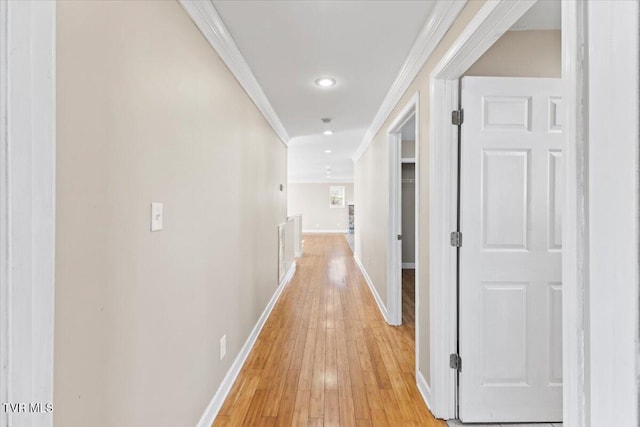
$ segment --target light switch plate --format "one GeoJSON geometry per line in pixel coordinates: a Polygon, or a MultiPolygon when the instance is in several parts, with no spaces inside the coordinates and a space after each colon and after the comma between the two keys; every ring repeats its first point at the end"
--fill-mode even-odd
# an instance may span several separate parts
{"type": "Polygon", "coordinates": [[[151,231],[159,231],[163,229],[163,204],[155,202],[151,204],[151,231]]]}
{"type": "Polygon", "coordinates": [[[226,354],[226,334],[222,336],[222,337],[220,340],[220,360],[222,360],[226,354]]]}

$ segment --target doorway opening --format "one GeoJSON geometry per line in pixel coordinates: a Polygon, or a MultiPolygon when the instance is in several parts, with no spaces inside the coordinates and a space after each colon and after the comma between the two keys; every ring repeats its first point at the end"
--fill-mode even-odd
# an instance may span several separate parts
{"type": "Polygon", "coordinates": [[[394,120],[387,130],[387,135],[389,154],[389,200],[387,278],[387,322],[392,325],[407,327],[409,333],[414,337],[416,373],[419,373],[419,307],[420,301],[419,282],[420,278],[419,255],[419,128],[419,94],[416,93],[394,120]]]}
{"type": "Polygon", "coordinates": [[[415,276],[416,220],[416,194],[415,190],[416,176],[416,139],[415,116],[412,116],[402,127],[400,133],[400,170],[401,178],[400,195],[401,247],[401,256],[402,292],[401,303],[402,317],[401,321],[415,336],[415,276]]]}

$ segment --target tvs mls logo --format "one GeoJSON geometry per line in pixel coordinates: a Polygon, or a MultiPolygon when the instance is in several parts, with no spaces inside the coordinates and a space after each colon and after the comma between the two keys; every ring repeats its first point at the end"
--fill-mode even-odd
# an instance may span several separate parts
{"type": "Polygon", "coordinates": [[[2,403],[2,409],[4,413],[49,413],[53,412],[53,403],[2,403]]]}

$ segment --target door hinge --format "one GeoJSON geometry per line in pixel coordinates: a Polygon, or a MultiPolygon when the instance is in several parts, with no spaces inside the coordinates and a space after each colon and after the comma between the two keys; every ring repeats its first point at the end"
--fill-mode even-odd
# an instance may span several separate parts
{"type": "Polygon", "coordinates": [[[457,247],[461,247],[462,245],[462,233],[460,232],[454,231],[456,232],[451,232],[450,238],[450,242],[451,246],[457,247]]]}
{"type": "Polygon", "coordinates": [[[397,235],[397,240],[402,240],[402,235],[400,234],[397,235]]]}
{"type": "Polygon", "coordinates": [[[452,111],[452,125],[459,126],[463,124],[464,117],[462,108],[461,110],[456,110],[452,111]]]}
{"type": "Polygon", "coordinates": [[[460,372],[461,370],[461,357],[457,354],[450,354],[450,367],[451,369],[455,369],[460,372]]]}

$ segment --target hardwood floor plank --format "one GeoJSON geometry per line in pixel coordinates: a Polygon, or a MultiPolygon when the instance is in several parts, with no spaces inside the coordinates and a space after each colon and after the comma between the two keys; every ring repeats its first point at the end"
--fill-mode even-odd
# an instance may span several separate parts
{"type": "Polygon", "coordinates": [[[338,386],[338,371],[336,357],[337,357],[336,340],[336,334],[335,329],[329,328],[326,332],[325,355],[325,390],[337,390],[338,386]]]}
{"type": "Polygon", "coordinates": [[[255,345],[214,422],[213,426],[270,426],[277,427],[300,426],[392,426],[446,427],[445,423],[433,417],[422,400],[415,383],[414,312],[412,272],[403,272],[403,326],[393,327],[386,324],[365,281],[357,267],[343,235],[304,235],[304,255],[299,259],[296,275],[284,290],[257,340],[255,345]]]}
{"type": "Polygon", "coordinates": [[[324,410],[324,427],[337,427],[341,426],[340,422],[339,399],[339,395],[338,390],[325,390],[325,396],[324,401],[325,405],[324,410]]]}
{"type": "Polygon", "coordinates": [[[292,426],[302,426],[308,423],[309,414],[310,392],[309,390],[298,390],[297,393],[293,413],[292,426]]]}
{"type": "Polygon", "coordinates": [[[222,415],[218,415],[212,425],[212,427],[224,427],[228,426],[230,421],[229,420],[229,416],[222,415]]]}
{"type": "MultiPolygon", "coordinates": [[[[369,404],[370,414],[370,419],[374,427],[385,427],[390,426],[385,411],[384,404],[381,397],[381,390],[375,385],[367,385],[366,388],[367,396],[367,400],[369,404]]],[[[392,425],[391,425],[391,427],[396,427],[392,425]]]]}
{"type": "Polygon", "coordinates": [[[293,425],[292,422],[296,400],[298,389],[297,391],[298,378],[300,373],[296,370],[289,370],[286,375],[287,375],[284,389],[282,394],[277,403],[277,410],[276,427],[287,427],[293,425]]]}
{"type": "Polygon", "coordinates": [[[323,417],[324,409],[325,372],[325,358],[326,328],[319,328],[316,334],[316,342],[312,377],[310,398],[309,407],[309,416],[313,418],[323,417]]]}
{"type": "Polygon", "coordinates": [[[248,407],[247,413],[243,421],[243,425],[250,426],[259,425],[262,418],[262,415],[265,404],[267,393],[266,389],[256,389],[252,399],[248,407]]]}
{"type": "Polygon", "coordinates": [[[351,384],[349,372],[344,370],[338,370],[338,384],[339,402],[340,424],[343,427],[354,427],[356,419],[353,397],[353,392],[351,384]]]}
{"type": "Polygon", "coordinates": [[[260,380],[259,372],[253,371],[249,371],[246,380],[240,389],[236,400],[233,405],[229,419],[229,426],[241,426],[245,417],[249,411],[251,402],[252,402],[254,394],[259,384],[260,380]]]}
{"type": "Polygon", "coordinates": [[[408,421],[412,420],[405,418],[404,414],[401,412],[400,405],[395,396],[393,390],[388,390],[384,389],[380,391],[380,397],[382,400],[382,404],[390,426],[402,426],[406,425],[408,421]]]}
{"type": "Polygon", "coordinates": [[[278,410],[281,402],[281,398],[285,391],[288,371],[285,367],[280,367],[277,371],[267,389],[267,396],[262,415],[266,417],[274,417],[278,415],[278,410]]]}
{"type": "Polygon", "coordinates": [[[366,389],[364,385],[361,387],[356,387],[352,385],[351,389],[354,409],[354,414],[357,420],[370,420],[370,409],[368,401],[366,389]]]}
{"type": "Polygon", "coordinates": [[[374,328],[364,328],[363,332],[364,332],[365,341],[371,357],[373,371],[375,375],[377,385],[381,389],[391,389],[391,384],[389,378],[387,365],[385,365],[381,352],[380,347],[383,343],[379,342],[374,333],[374,328]]]}
{"type": "Polygon", "coordinates": [[[317,328],[309,328],[307,334],[305,347],[300,370],[300,376],[298,388],[301,390],[310,390],[313,373],[313,364],[315,357],[315,349],[317,328]]]}
{"type": "Polygon", "coordinates": [[[377,381],[375,371],[367,344],[364,333],[364,328],[355,328],[356,344],[361,371],[363,376],[363,380],[366,385],[377,385],[377,381]]]}

